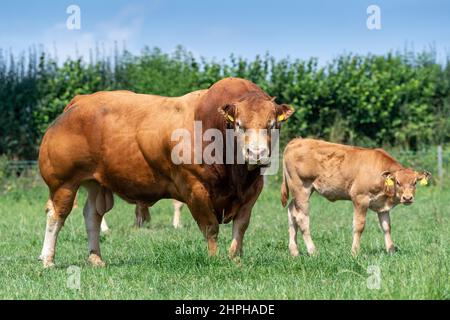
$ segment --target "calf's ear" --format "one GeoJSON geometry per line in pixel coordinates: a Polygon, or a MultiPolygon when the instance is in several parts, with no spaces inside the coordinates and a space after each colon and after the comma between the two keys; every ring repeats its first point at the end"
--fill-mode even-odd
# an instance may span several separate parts
{"type": "Polygon", "coordinates": [[[387,196],[391,197],[395,195],[395,179],[393,174],[389,171],[383,171],[381,175],[383,178],[384,191],[387,196]]]}
{"type": "Polygon", "coordinates": [[[283,122],[287,120],[295,111],[296,110],[292,107],[286,104],[276,105],[276,116],[277,122],[283,122]]]}
{"type": "Polygon", "coordinates": [[[425,171],[421,173],[417,173],[417,178],[419,182],[420,185],[427,185],[428,183],[428,181],[431,176],[431,174],[429,172],[425,171]]]}
{"type": "Polygon", "coordinates": [[[218,112],[223,115],[226,120],[226,121],[231,123],[235,121],[236,106],[232,104],[227,104],[223,106],[218,108],[218,112]]]}

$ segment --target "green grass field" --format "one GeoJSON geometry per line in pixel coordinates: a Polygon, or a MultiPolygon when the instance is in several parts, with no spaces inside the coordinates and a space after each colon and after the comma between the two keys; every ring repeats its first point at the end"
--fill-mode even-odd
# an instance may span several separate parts
{"type": "MultiPolygon", "coordinates": [[[[45,222],[44,207],[48,192],[42,187],[22,191],[16,190],[0,196],[0,298],[5,299],[450,299],[450,192],[436,187],[419,188],[416,202],[411,207],[396,207],[392,212],[393,239],[399,249],[395,255],[385,254],[383,236],[375,213],[369,211],[365,233],[362,239],[360,256],[354,258],[350,255],[351,239],[352,206],[350,202],[329,202],[315,195],[312,200],[312,235],[319,252],[318,256],[308,257],[301,241],[301,256],[294,258],[290,257],[287,246],[287,211],[280,206],[278,183],[267,185],[253,211],[252,220],[245,239],[244,256],[239,265],[227,259],[227,249],[231,239],[231,225],[221,225],[218,257],[208,258],[204,239],[187,209],[183,208],[182,219],[184,227],[180,230],[174,230],[171,225],[172,212],[170,200],[160,201],[152,210],[152,221],[148,228],[133,230],[134,207],[116,199],[116,207],[106,215],[111,229],[110,234],[102,236],[102,251],[107,268],[92,268],[87,263],[87,240],[81,209],[75,209],[69,217],[59,237],[55,268],[45,270],[37,259],[42,245],[45,222]],[[67,287],[68,269],[71,265],[81,267],[81,285],[79,290],[67,287]],[[380,289],[368,289],[367,280],[372,275],[367,271],[374,267],[380,269],[380,289]]],[[[82,192],[79,201],[81,207],[86,194],[82,192]]]]}

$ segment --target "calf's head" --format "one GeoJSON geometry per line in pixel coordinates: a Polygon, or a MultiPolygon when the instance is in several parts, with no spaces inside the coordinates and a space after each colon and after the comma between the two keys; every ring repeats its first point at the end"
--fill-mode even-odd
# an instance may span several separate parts
{"type": "Polygon", "coordinates": [[[409,168],[407,168],[392,172],[386,171],[381,174],[384,179],[385,192],[388,196],[393,197],[400,203],[408,205],[413,203],[417,184],[426,185],[430,176],[430,173],[425,171],[420,173],[413,170],[409,168]]]}
{"type": "Polygon", "coordinates": [[[222,106],[218,111],[224,116],[229,128],[234,129],[234,134],[237,139],[238,150],[237,151],[248,166],[266,166],[270,164],[272,139],[271,130],[276,129],[280,129],[282,123],[288,119],[294,112],[293,108],[285,104],[280,105],[274,102],[275,98],[271,98],[264,94],[259,92],[250,92],[236,102],[222,106]]]}

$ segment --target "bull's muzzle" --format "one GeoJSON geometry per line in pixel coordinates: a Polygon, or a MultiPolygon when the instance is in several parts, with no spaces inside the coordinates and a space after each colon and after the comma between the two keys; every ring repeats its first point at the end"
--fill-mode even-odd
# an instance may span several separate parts
{"type": "Polygon", "coordinates": [[[246,148],[245,155],[246,162],[250,164],[262,165],[266,165],[270,164],[270,152],[268,147],[264,146],[258,146],[256,147],[252,146],[248,146],[250,147],[246,148]]]}

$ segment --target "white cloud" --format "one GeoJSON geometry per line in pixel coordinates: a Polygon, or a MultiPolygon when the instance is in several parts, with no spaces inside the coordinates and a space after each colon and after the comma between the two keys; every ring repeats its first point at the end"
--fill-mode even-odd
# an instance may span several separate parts
{"type": "Polygon", "coordinates": [[[59,23],[44,31],[41,36],[39,41],[43,44],[46,50],[53,54],[56,53],[60,61],[62,61],[69,56],[73,58],[79,56],[84,56],[87,60],[92,53],[95,58],[97,49],[99,55],[111,55],[116,41],[120,48],[125,44],[128,50],[134,51],[138,50],[138,43],[144,19],[138,8],[128,7],[123,8],[115,17],[108,21],[101,21],[94,24],[92,28],[86,29],[86,24],[82,22],[80,30],[71,30],[67,29],[65,22],[59,23]]]}

